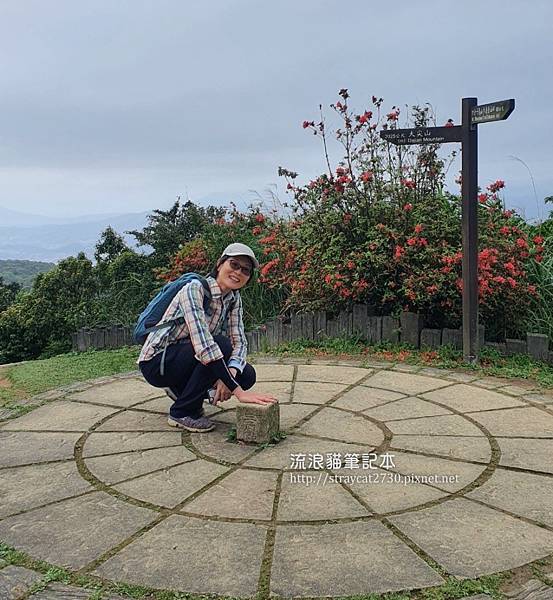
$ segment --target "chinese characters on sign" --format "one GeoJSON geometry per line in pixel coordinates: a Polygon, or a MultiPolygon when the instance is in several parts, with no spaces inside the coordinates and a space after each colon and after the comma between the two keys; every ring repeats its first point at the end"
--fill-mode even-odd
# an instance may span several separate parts
{"type": "Polygon", "coordinates": [[[292,453],[290,456],[291,461],[289,469],[300,470],[337,469],[375,469],[379,468],[384,469],[390,469],[396,467],[393,461],[394,455],[387,452],[378,456],[376,453],[348,453],[342,454],[337,452],[323,454],[321,453],[292,453]]]}

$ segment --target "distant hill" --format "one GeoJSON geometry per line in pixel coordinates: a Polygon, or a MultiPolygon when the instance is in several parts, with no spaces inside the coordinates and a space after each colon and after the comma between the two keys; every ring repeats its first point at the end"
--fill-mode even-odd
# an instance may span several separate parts
{"type": "Polygon", "coordinates": [[[39,273],[47,272],[55,266],[55,264],[36,261],[20,260],[0,260],[0,275],[6,283],[17,283],[25,289],[31,288],[34,280],[39,273]]]}
{"type": "Polygon", "coordinates": [[[91,258],[96,244],[102,231],[109,226],[122,235],[129,246],[135,247],[134,237],[123,234],[128,230],[142,229],[146,225],[148,212],[108,215],[99,214],[67,219],[63,223],[63,219],[51,219],[35,215],[27,215],[6,209],[0,207],[0,259],[14,259],[47,262],[54,262],[83,251],[91,258]]]}

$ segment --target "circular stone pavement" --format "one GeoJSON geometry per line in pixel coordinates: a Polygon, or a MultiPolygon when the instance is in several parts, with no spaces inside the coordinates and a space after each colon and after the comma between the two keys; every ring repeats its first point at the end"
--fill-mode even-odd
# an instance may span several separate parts
{"type": "Polygon", "coordinates": [[[75,388],[26,415],[0,424],[1,468],[0,540],[35,558],[108,580],[186,592],[239,596],[332,596],[376,593],[439,586],[448,575],[471,578],[515,568],[553,553],[553,421],[552,398],[508,381],[434,369],[377,363],[367,369],[349,364],[257,364],[257,389],[275,394],[280,400],[281,428],[288,436],[276,445],[256,447],[227,440],[235,421],[235,400],[225,403],[223,410],[205,405],[218,427],[208,434],[191,434],[168,427],[165,417],[170,401],[133,374],[75,388]]]}

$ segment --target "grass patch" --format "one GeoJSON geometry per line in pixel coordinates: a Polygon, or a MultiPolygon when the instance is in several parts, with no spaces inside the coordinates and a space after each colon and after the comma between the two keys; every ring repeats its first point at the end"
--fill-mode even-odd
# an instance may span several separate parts
{"type": "Polygon", "coordinates": [[[0,367],[0,407],[15,408],[26,408],[17,406],[20,401],[37,394],[66,385],[95,378],[131,371],[137,369],[136,362],[139,351],[138,347],[126,347],[114,350],[90,351],[79,353],[70,353],[41,360],[30,361],[20,365],[0,367]]]}

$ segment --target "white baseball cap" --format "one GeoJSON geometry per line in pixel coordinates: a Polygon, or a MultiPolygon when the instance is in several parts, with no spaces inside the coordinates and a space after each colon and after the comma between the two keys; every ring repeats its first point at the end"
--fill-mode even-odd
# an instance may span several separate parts
{"type": "Polygon", "coordinates": [[[224,250],[221,256],[245,256],[249,257],[252,261],[255,268],[259,268],[259,264],[252,249],[248,246],[242,243],[230,243],[224,250]]]}

